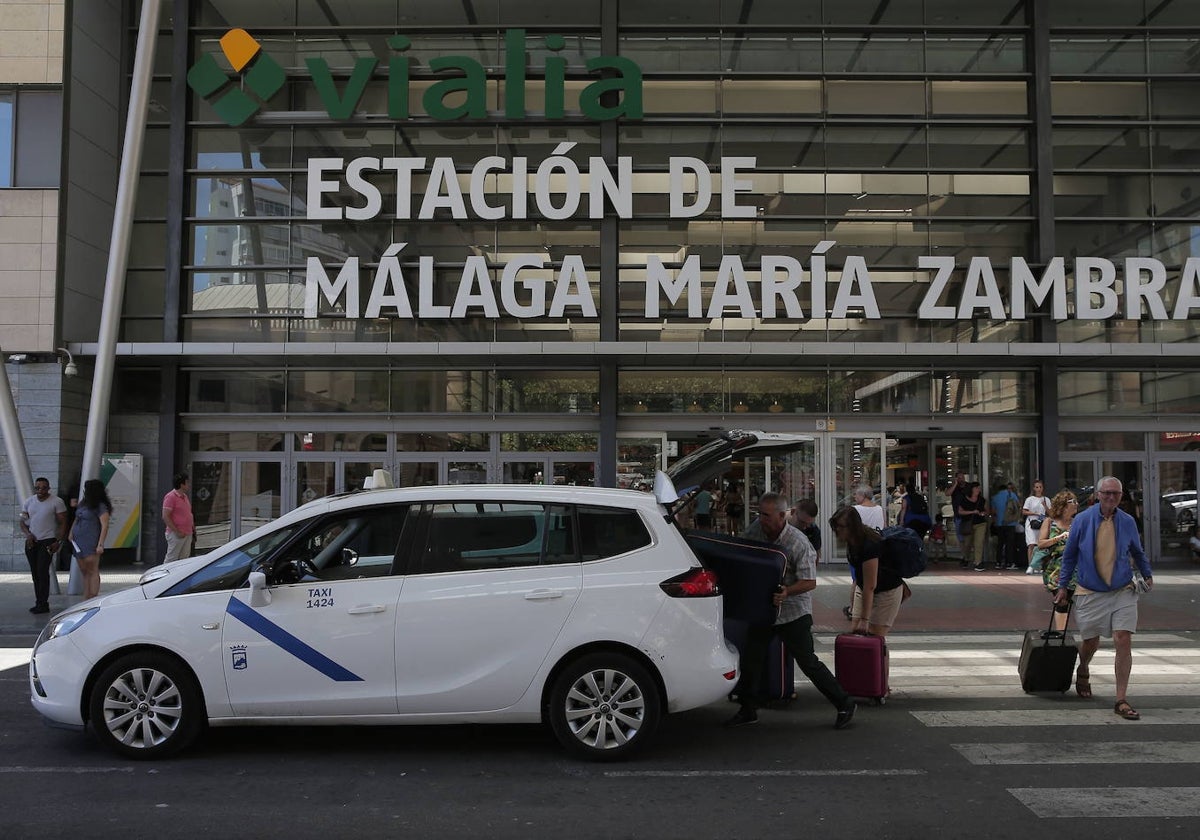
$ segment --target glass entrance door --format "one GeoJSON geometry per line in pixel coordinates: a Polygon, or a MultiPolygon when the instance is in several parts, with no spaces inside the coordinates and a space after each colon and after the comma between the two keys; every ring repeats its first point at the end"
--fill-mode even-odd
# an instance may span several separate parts
{"type": "Polygon", "coordinates": [[[1197,477],[1200,457],[1185,455],[1174,455],[1156,461],[1157,486],[1155,503],[1146,502],[1144,508],[1150,527],[1157,535],[1156,560],[1167,561],[1189,561],[1192,556],[1189,540],[1197,524],[1197,502],[1198,492],[1197,477]]]}
{"type": "MultiPolygon", "coordinates": [[[[837,508],[854,503],[854,488],[867,486],[880,504],[885,504],[883,477],[884,438],[882,434],[861,436],[848,436],[834,435],[828,440],[832,450],[831,456],[827,461],[829,468],[823,475],[823,481],[828,490],[824,494],[827,503],[821,506],[820,521],[825,522],[837,508]]],[[[845,549],[837,541],[835,535],[823,526],[823,542],[831,548],[822,552],[822,560],[845,560],[845,549]]]]}

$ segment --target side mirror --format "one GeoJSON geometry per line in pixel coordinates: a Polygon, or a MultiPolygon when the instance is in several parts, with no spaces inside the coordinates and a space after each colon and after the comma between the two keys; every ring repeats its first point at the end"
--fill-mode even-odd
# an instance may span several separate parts
{"type": "Polygon", "coordinates": [[[343,548],[341,551],[342,565],[349,566],[354,566],[358,563],[359,555],[356,551],[350,548],[343,548]]]}
{"type": "Polygon", "coordinates": [[[267,585],[266,575],[260,571],[252,571],[249,576],[250,598],[250,605],[253,607],[262,607],[271,603],[272,597],[270,590],[267,585]]]}

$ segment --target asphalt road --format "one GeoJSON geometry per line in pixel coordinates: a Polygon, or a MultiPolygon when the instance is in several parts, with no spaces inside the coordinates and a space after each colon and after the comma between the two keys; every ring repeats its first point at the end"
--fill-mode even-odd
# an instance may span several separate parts
{"type": "MultiPolygon", "coordinates": [[[[1111,712],[1111,654],[1102,651],[1092,668],[1096,699],[1024,695],[1018,687],[1011,634],[899,635],[892,641],[892,700],[883,706],[862,705],[850,730],[833,731],[833,709],[805,683],[789,707],[763,711],[758,725],[730,731],[720,725],[735,707],[725,703],[667,718],[652,748],[636,761],[612,765],[581,763],[566,757],[548,732],[536,726],[245,728],[211,729],[197,748],[166,762],[128,762],[107,752],[90,736],[46,728],[29,705],[24,667],[0,670],[0,838],[262,837],[577,838],[881,838],[1196,837],[1200,830],[1200,640],[1195,633],[1140,633],[1131,698],[1145,715],[1141,722],[1123,722],[1111,712]]],[[[32,638],[6,635],[1,641],[10,651],[33,643],[32,638]]],[[[818,636],[818,651],[830,662],[831,636],[818,636]]]]}

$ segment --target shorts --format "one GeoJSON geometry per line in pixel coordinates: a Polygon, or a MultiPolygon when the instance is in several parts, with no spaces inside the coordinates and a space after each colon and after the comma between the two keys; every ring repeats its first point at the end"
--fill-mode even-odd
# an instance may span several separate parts
{"type": "Polygon", "coordinates": [[[1073,599],[1073,609],[1078,630],[1083,640],[1101,637],[1111,637],[1114,630],[1136,632],[1138,616],[1138,595],[1128,587],[1117,591],[1092,593],[1075,592],[1073,599]]]}
{"type": "MultiPolygon", "coordinates": [[[[867,623],[891,628],[895,622],[903,597],[903,586],[890,590],[874,593],[872,612],[867,623]]],[[[862,616],[862,587],[856,587],[852,607],[852,619],[858,620],[862,616]]]]}

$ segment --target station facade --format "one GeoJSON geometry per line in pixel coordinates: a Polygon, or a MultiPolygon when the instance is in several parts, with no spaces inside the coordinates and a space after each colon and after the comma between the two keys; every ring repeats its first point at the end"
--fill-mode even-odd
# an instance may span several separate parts
{"type": "MultiPolygon", "coordinates": [[[[191,472],[200,548],[215,545],[310,499],[358,488],[379,467],[401,484],[522,482],[645,487],[658,469],[727,427],[807,433],[813,442],[783,461],[734,461],[726,478],[750,500],[767,489],[815,499],[827,514],[864,483],[885,498],[900,483],[934,496],[961,470],[991,493],[1011,481],[1024,496],[1035,478],[1085,495],[1102,474],[1121,477],[1136,504],[1153,560],[1183,561],[1194,524],[1200,443],[1200,227],[1200,8],[1182,2],[1053,0],[690,0],[686,3],[514,0],[446,4],[401,0],[162,0],[155,42],[105,449],[144,457],[143,562],[161,557],[156,506],[177,468],[191,472]]],[[[140,3],[39,3],[62,12],[60,76],[24,82],[0,54],[0,128],[11,140],[0,202],[38,203],[39,271],[10,276],[48,301],[1,340],[34,468],[63,488],[78,474],[109,250],[140,3]],[[33,184],[36,103],[61,99],[59,178],[33,184]],[[57,347],[71,352],[82,376],[63,379],[57,347]]]]}

